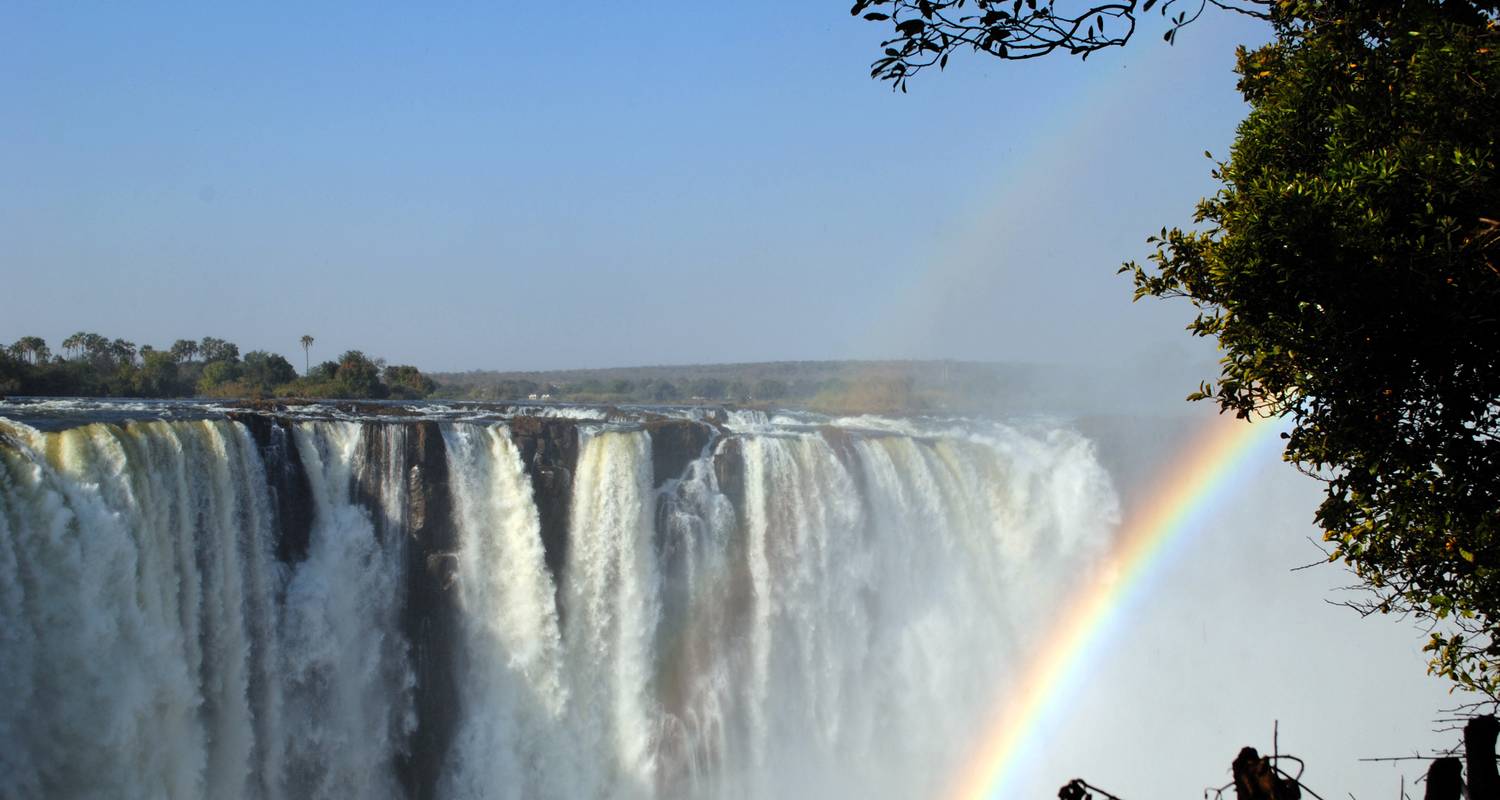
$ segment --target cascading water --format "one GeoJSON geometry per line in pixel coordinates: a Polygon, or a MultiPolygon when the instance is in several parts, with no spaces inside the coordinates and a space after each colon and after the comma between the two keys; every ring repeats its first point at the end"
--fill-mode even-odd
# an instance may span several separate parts
{"type": "Polygon", "coordinates": [[[1087,440],[1059,426],[748,416],[723,419],[595,416],[348,420],[244,414],[189,420],[44,425],[0,405],[0,505],[0,797],[154,797],[752,798],[794,796],[916,797],[936,793],[1028,647],[1043,609],[1100,551],[1117,516],[1113,491],[1087,440]]]}
{"type": "Polygon", "coordinates": [[[307,557],[287,576],[278,645],[285,700],[283,737],[267,746],[286,750],[285,787],[291,796],[324,797],[387,796],[396,792],[392,764],[413,727],[411,696],[414,681],[397,625],[402,592],[400,567],[404,533],[405,490],[402,428],[382,425],[371,430],[351,423],[305,423],[295,428],[295,440],[312,489],[314,516],[307,557]],[[372,495],[368,506],[354,501],[362,489],[372,495]]]}

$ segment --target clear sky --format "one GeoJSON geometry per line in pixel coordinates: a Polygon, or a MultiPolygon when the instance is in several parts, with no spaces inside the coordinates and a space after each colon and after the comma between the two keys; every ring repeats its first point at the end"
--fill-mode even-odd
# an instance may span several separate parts
{"type": "Polygon", "coordinates": [[[415,9],[383,4],[0,4],[0,282],[7,298],[0,339],[40,334],[54,346],[79,329],[156,345],[211,335],[300,359],[298,336],[315,335],[314,360],[351,348],[429,369],[524,369],[757,360],[913,357],[1142,364],[1187,353],[1185,305],[1132,304],[1119,262],[1146,254],[1145,235],[1188,219],[1195,199],[1213,188],[1204,149],[1223,154],[1245,109],[1233,87],[1233,45],[1267,35],[1256,22],[1210,13],[1169,48],[1153,18],[1129,48],[1079,61],[1065,56],[1016,65],[970,56],[916,81],[905,96],[867,77],[884,29],[851,17],[839,3],[474,4],[415,9]]]}

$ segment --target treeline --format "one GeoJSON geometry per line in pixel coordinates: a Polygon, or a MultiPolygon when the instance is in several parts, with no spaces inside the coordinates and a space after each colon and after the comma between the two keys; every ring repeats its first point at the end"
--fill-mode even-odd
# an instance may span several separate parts
{"type": "Polygon", "coordinates": [[[947,361],[800,361],[641,367],[535,372],[473,372],[438,374],[440,397],[503,402],[532,400],[614,404],[730,403],[749,406],[809,408],[833,413],[955,411],[988,409],[1000,402],[1020,400],[1019,387],[1036,384],[1034,370],[1026,366],[947,361]]]}
{"type": "Polygon", "coordinates": [[[470,399],[499,400],[536,400],[604,404],[731,404],[747,406],[793,406],[840,413],[925,411],[948,407],[948,403],[931,391],[919,391],[913,379],[906,377],[865,377],[856,379],[831,378],[819,381],[794,382],[765,378],[754,381],[700,378],[677,381],[659,378],[636,381],[623,378],[609,380],[591,379],[561,384],[520,379],[505,379],[455,395],[470,399]]]}
{"type": "Polygon", "coordinates": [[[200,340],[180,339],[164,350],[82,331],[63,340],[60,352],[54,352],[41,337],[25,336],[0,351],[0,395],[128,397],[170,398],[187,397],[246,398],[282,397],[380,399],[418,399],[432,393],[437,384],[411,365],[386,365],[382,359],[371,359],[355,349],[344,353],[337,360],[320,363],[301,376],[282,355],[258,350],[241,354],[237,344],[210,336],[200,340]]]}

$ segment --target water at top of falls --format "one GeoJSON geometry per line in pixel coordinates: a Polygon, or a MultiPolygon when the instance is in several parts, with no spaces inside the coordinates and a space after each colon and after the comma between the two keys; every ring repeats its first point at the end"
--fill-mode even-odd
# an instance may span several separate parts
{"type": "Polygon", "coordinates": [[[93,422],[123,423],[148,420],[183,421],[220,418],[233,413],[265,413],[295,419],[359,422],[364,421],[401,422],[419,420],[446,422],[491,423],[526,417],[628,425],[652,419],[668,418],[702,422],[740,433],[775,432],[826,425],[913,435],[969,430],[993,424],[986,420],[965,417],[860,415],[839,417],[803,410],[768,411],[711,405],[611,405],[552,403],[547,404],[470,401],[407,401],[395,400],[251,402],[187,399],[53,398],[0,397],[0,417],[44,430],[57,430],[93,422]]]}
{"type": "Polygon", "coordinates": [[[0,797],[155,797],[750,798],[796,796],[910,797],[937,793],[1022,657],[1066,579],[1091,569],[1119,516],[1114,493],[1089,440],[1063,425],[750,413],[556,412],[538,426],[506,410],[446,405],[408,414],[390,407],[255,414],[203,405],[86,403],[0,403],[0,797]]]}

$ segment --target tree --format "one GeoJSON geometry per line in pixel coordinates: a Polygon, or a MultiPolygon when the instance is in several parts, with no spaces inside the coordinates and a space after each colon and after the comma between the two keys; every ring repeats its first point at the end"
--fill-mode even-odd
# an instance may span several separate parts
{"type": "Polygon", "coordinates": [[[425,397],[436,389],[436,384],[433,380],[422,373],[415,366],[405,365],[386,366],[384,370],[384,382],[394,395],[414,399],[425,397]]]}
{"type": "Polygon", "coordinates": [[[81,348],[87,334],[82,332],[78,332],[64,339],[62,345],[68,358],[72,358],[81,348]]]}
{"type": "Polygon", "coordinates": [[[690,383],[690,391],[694,396],[710,400],[715,400],[724,398],[728,385],[726,381],[722,379],[709,377],[696,379],[690,383]]]}
{"type": "MultiPolygon", "coordinates": [[[[1091,5],[1043,0],[856,0],[850,12],[871,21],[890,24],[894,36],[881,42],[883,56],[871,64],[871,76],[887,81],[904,92],[911,77],[932,66],[944,70],[952,53],[966,50],[1008,60],[1026,60],[1061,51],[1085,58],[1098,50],[1126,45],[1135,34],[1138,18],[1157,6],[1157,0],[1118,0],[1091,5]]],[[[1172,43],[1180,29],[1196,20],[1208,6],[1268,20],[1290,4],[1259,0],[1179,0],[1166,0],[1157,10],[1169,25],[1162,38],[1172,43]]]]}
{"type": "Polygon", "coordinates": [[[674,402],[681,398],[681,392],[676,386],[666,379],[656,379],[643,383],[640,387],[641,393],[644,400],[651,402],[665,403],[674,402]]]}
{"type": "Polygon", "coordinates": [[[290,382],[296,379],[297,375],[293,366],[282,355],[261,351],[251,351],[242,358],[239,378],[262,392],[269,392],[276,387],[290,382]]]}
{"type": "Polygon", "coordinates": [[[127,340],[118,338],[109,343],[108,350],[117,365],[133,365],[137,352],[137,345],[127,340]]]}
{"type": "Polygon", "coordinates": [[[1418,0],[1353,14],[1348,4],[1299,3],[1275,23],[1276,41],[1238,57],[1239,88],[1251,107],[1227,160],[1214,171],[1223,188],[1198,206],[1193,230],[1162,230],[1150,265],[1126,264],[1138,297],[1185,297],[1199,309],[1190,332],[1216,338],[1223,353],[1219,377],[1193,395],[1240,415],[1287,415],[1292,423],[1284,457],[1326,482],[1317,518],[1333,558],[1348,562],[1374,594],[1365,610],[1411,612],[1438,624],[1428,645],[1434,671],[1493,697],[1500,691],[1500,252],[1500,185],[1495,168],[1500,152],[1500,38],[1493,5],[1418,0]]]}
{"type": "Polygon", "coordinates": [[[138,395],[148,397],[170,397],[181,393],[188,387],[180,386],[177,360],[170,352],[158,351],[148,348],[142,348],[142,365],[136,374],[135,391],[138,395]]]}
{"type": "Polygon", "coordinates": [[[196,341],[185,339],[178,339],[170,346],[170,352],[174,359],[179,363],[191,362],[195,359],[199,352],[199,347],[196,341]]]}
{"type": "Polygon", "coordinates": [[[233,343],[213,337],[205,337],[200,341],[198,352],[205,363],[220,361],[231,362],[237,362],[239,358],[238,346],[233,343]]]}
{"type": "Polygon", "coordinates": [[[303,334],[300,339],[301,346],[304,351],[304,375],[310,374],[310,363],[309,359],[310,348],[315,340],[313,336],[309,334],[303,334]]]}
{"type": "Polygon", "coordinates": [[[97,357],[103,355],[107,355],[111,344],[108,338],[96,333],[86,333],[82,335],[82,345],[85,353],[91,357],[97,357]]]}
{"type": "Polygon", "coordinates": [[[9,350],[11,355],[17,359],[33,365],[46,361],[50,356],[50,350],[42,338],[34,336],[23,336],[10,346],[9,350]]]}
{"type": "Polygon", "coordinates": [[[766,378],[760,380],[755,384],[754,395],[756,400],[765,401],[783,398],[787,395],[788,387],[784,382],[779,380],[766,378]]]}
{"type": "Polygon", "coordinates": [[[24,392],[29,369],[22,362],[10,355],[7,349],[0,349],[0,396],[24,392]]]}
{"type": "Polygon", "coordinates": [[[380,370],[376,363],[359,351],[351,350],[341,355],[337,366],[336,381],[341,395],[350,398],[376,398],[385,397],[385,386],[379,380],[380,370]]]}
{"type": "Polygon", "coordinates": [[[205,364],[197,384],[197,390],[200,394],[211,395],[227,392],[233,394],[237,392],[221,388],[238,380],[240,376],[240,364],[226,360],[212,360],[205,364]]]}
{"type": "Polygon", "coordinates": [[[318,368],[313,368],[309,375],[310,378],[315,381],[332,381],[336,379],[339,367],[339,363],[334,361],[326,361],[321,363],[318,368]]]}

